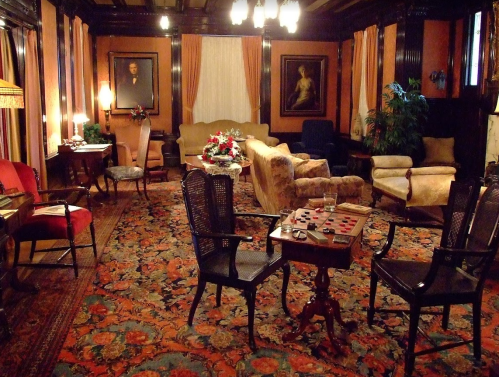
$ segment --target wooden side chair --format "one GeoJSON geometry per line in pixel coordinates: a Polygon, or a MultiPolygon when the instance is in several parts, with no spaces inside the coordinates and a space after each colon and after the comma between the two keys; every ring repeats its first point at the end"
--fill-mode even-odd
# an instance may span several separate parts
{"type": "Polygon", "coordinates": [[[288,262],[282,258],[280,253],[274,251],[270,235],[274,229],[279,215],[248,213],[235,213],[233,205],[233,181],[228,175],[209,175],[200,169],[196,169],[185,173],[182,182],[182,189],[198,265],[198,287],[189,313],[188,324],[192,325],[197,306],[203,294],[207,282],[217,284],[216,301],[218,307],[221,303],[222,285],[242,290],[246,299],[248,307],[249,345],[252,350],[257,349],[253,333],[256,292],[257,286],[282,267],[284,274],[281,298],[284,311],[289,314],[286,303],[286,293],[289,280],[290,270],[288,262]],[[267,235],[266,252],[238,250],[239,242],[252,242],[252,236],[240,235],[235,234],[236,222],[236,216],[257,217],[267,219],[269,223],[267,235]]]}
{"type": "Polygon", "coordinates": [[[23,163],[0,159],[0,179],[5,190],[13,190],[24,193],[29,192],[34,196],[34,209],[55,206],[60,206],[62,215],[42,214],[29,216],[25,222],[13,235],[15,250],[13,266],[23,266],[35,268],[74,268],[75,277],[78,277],[78,269],[76,249],[91,247],[95,258],[97,253],[90,194],[87,188],[79,187],[62,189],[40,190],[38,175],[34,169],[23,163]],[[20,247],[21,242],[31,242],[31,250],[29,258],[32,262],[35,252],[62,252],[58,259],[53,263],[19,263],[20,247]],[[86,196],[86,208],[82,207],[71,208],[66,200],[61,199],[44,201],[41,195],[52,194],[68,196],[75,191],[86,196]],[[61,239],[69,241],[67,246],[47,248],[36,250],[36,242],[42,240],[59,240],[61,239]],[[76,244],[75,237],[86,229],[90,229],[91,243],[85,244],[76,244]],[[72,263],[60,263],[70,252],[72,259],[72,263]]]}
{"type": "Polygon", "coordinates": [[[388,255],[394,235],[395,226],[391,225],[387,242],[383,248],[373,256],[371,264],[371,278],[368,314],[368,326],[372,325],[375,311],[397,311],[375,308],[375,297],[379,278],[395,293],[409,304],[409,330],[408,343],[405,355],[405,375],[410,376],[414,370],[415,357],[473,343],[474,356],[478,361],[481,357],[481,307],[482,293],[487,275],[496,254],[498,245],[499,203],[499,183],[493,183],[482,195],[475,210],[478,186],[471,187],[464,184],[453,183],[449,200],[452,209],[446,218],[442,235],[441,246],[435,247],[431,261],[416,261],[391,258],[388,255]],[[415,352],[415,344],[418,326],[420,314],[443,314],[442,326],[445,331],[448,325],[450,305],[471,304],[473,308],[473,333],[471,339],[439,345],[415,352]],[[443,306],[442,312],[422,311],[422,308],[443,306]],[[471,229],[467,231],[474,210],[471,229]]]}
{"type": "Polygon", "coordinates": [[[117,197],[118,193],[117,188],[118,182],[123,181],[135,181],[137,190],[140,196],[141,194],[139,187],[139,181],[143,181],[144,194],[147,200],[149,200],[147,193],[147,165],[151,128],[149,119],[144,119],[141,126],[140,136],[137,155],[136,166],[115,166],[106,168],[104,176],[106,187],[106,192],[109,196],[109,188],[108,179],[111,179],[113,183],[115,196],[114,202],[117,203],[117,197]]]}

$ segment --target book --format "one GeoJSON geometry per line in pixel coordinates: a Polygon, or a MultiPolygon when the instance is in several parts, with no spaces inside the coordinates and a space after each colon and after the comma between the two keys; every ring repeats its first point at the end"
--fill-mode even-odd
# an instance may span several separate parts
{"type": "Polygon", "coordinates": [[[361,214],[364,215],[369,215],[372,211],[372,209],[373,208],[346,202],[340,204],[335,207],[340,210],[361,214]]]}
{"type": "MultiPolygon", "coordinates": [[[[65,206],[63,205],[57,205],[55,206],[45,207],[37,209],[34,211],[33,216],[41,215],[45,215],[64,216],[65,214],[65,206]]],[[[68,207],[70,212],[71,212],[82,209],[80,207],[69,205],[68,207]]]]}
{"type": "Polygon", "coordinates": [[[12,202],[12,199],[5,195],[0,195],[0,207],[6,206],[12,202]]]}

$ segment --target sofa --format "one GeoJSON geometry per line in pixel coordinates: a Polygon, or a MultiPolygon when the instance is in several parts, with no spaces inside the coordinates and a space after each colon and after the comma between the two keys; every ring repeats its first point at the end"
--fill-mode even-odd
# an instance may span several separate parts
{"type": "Polygon", "coordinates": [[[338,192],[338,203],[344,202],[359,203],[363,192],[364,180],[356,176],[331,177],[327,159],[303,159],[293,156],[286,144],[281,144],[275,147],[269,146],[258,139],[246,140],[247,157],[253,162],[250,168],[252,180],[256,197],[266,213],[277,214],[284,208],[297,208],[306,206],[310,198],[322,198],[325,192],[338,192]]]}
{"type": "Polygon", "coordinates": [[[449,166],[413,167],[413,159],[408,156],[388,155],[383,156],[372,156],[371,161],[372,195],[372,208],[381,199],[382,195],[389,197],[402,204],[405,210],[411,207],[420,206],[443,206],[447,205],[450,188],[450,184],[455,178],[456,168],[449,166]]]}
{"type": "MultiPolygon", "coordinates": [[[[202,154],[204,147],[207,143],[208,138],[220,131],[225,132],[232,129],[238,129],[242,132],[242,137],[245,138],[249,135],[257,139],[263,141],[266,145],[275,146],[280,142],[277,138],[269,136],[269,128],[268,124],[260,124],[248,122],[241,123],[230,120],[219,120],[208,123],[202,122],[191,124],[182,124],[179,126],[180,136],[177,140],[180,152],[180,160],[181,164],[185,164],[185,156],[198,155],[202,154]]],[[[238,142],[244,155],[246,150],[245,142],[238,142]]]]}

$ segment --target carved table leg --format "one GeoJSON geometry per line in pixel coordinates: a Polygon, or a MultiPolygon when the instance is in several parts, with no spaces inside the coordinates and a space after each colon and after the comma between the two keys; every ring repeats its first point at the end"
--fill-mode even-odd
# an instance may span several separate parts
{"type": "Polygon", "coordinates": [[[357,324],[354,320],[346,322],[342,320],[340,309],[339,302],[333,298],[329,296],[329,290],[330,280],[327,267],[318,267],[318,272],[314,280],[316,287],[314,296],[305,305],[302,312],[300,324],[298,329],[283,336],[283,341],[291,341],[301,335],[310,323],[310,319],[315,315],[320,315],[325,317],[326,325],[329,338],[335,350],[340,353],[343,353],[342,348],[334,333],[334,320],[349,331],[353,331],[357,328],[357,324]]]}

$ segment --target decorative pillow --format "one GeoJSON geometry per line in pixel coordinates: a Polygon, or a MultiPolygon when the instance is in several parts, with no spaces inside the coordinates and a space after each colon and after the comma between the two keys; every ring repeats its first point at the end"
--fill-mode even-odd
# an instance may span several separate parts
{"type": "Polygon", "coordinates": [[[285,155],[291,155],[291,152],[288,145],[285,142],[274,147],[276,149],[285,155]]]}
{"type": "Polygon", "coordinates": [[[424,166],[447,165],[455,165],[454,150],[454,138],[443,138],[423,137],[423,142],[425,149],[425,158],[420,165],[424,166]]]}
{"type": "Polygon", "coordinates": [[[317,177],[330,178],[330,173],[328,164],[327,160],[323,159],[315,160],[303,160],[296,158],[292,158],[292,161],[294,169],[294,179],[305,178],[315,178],[317,177]]]}

